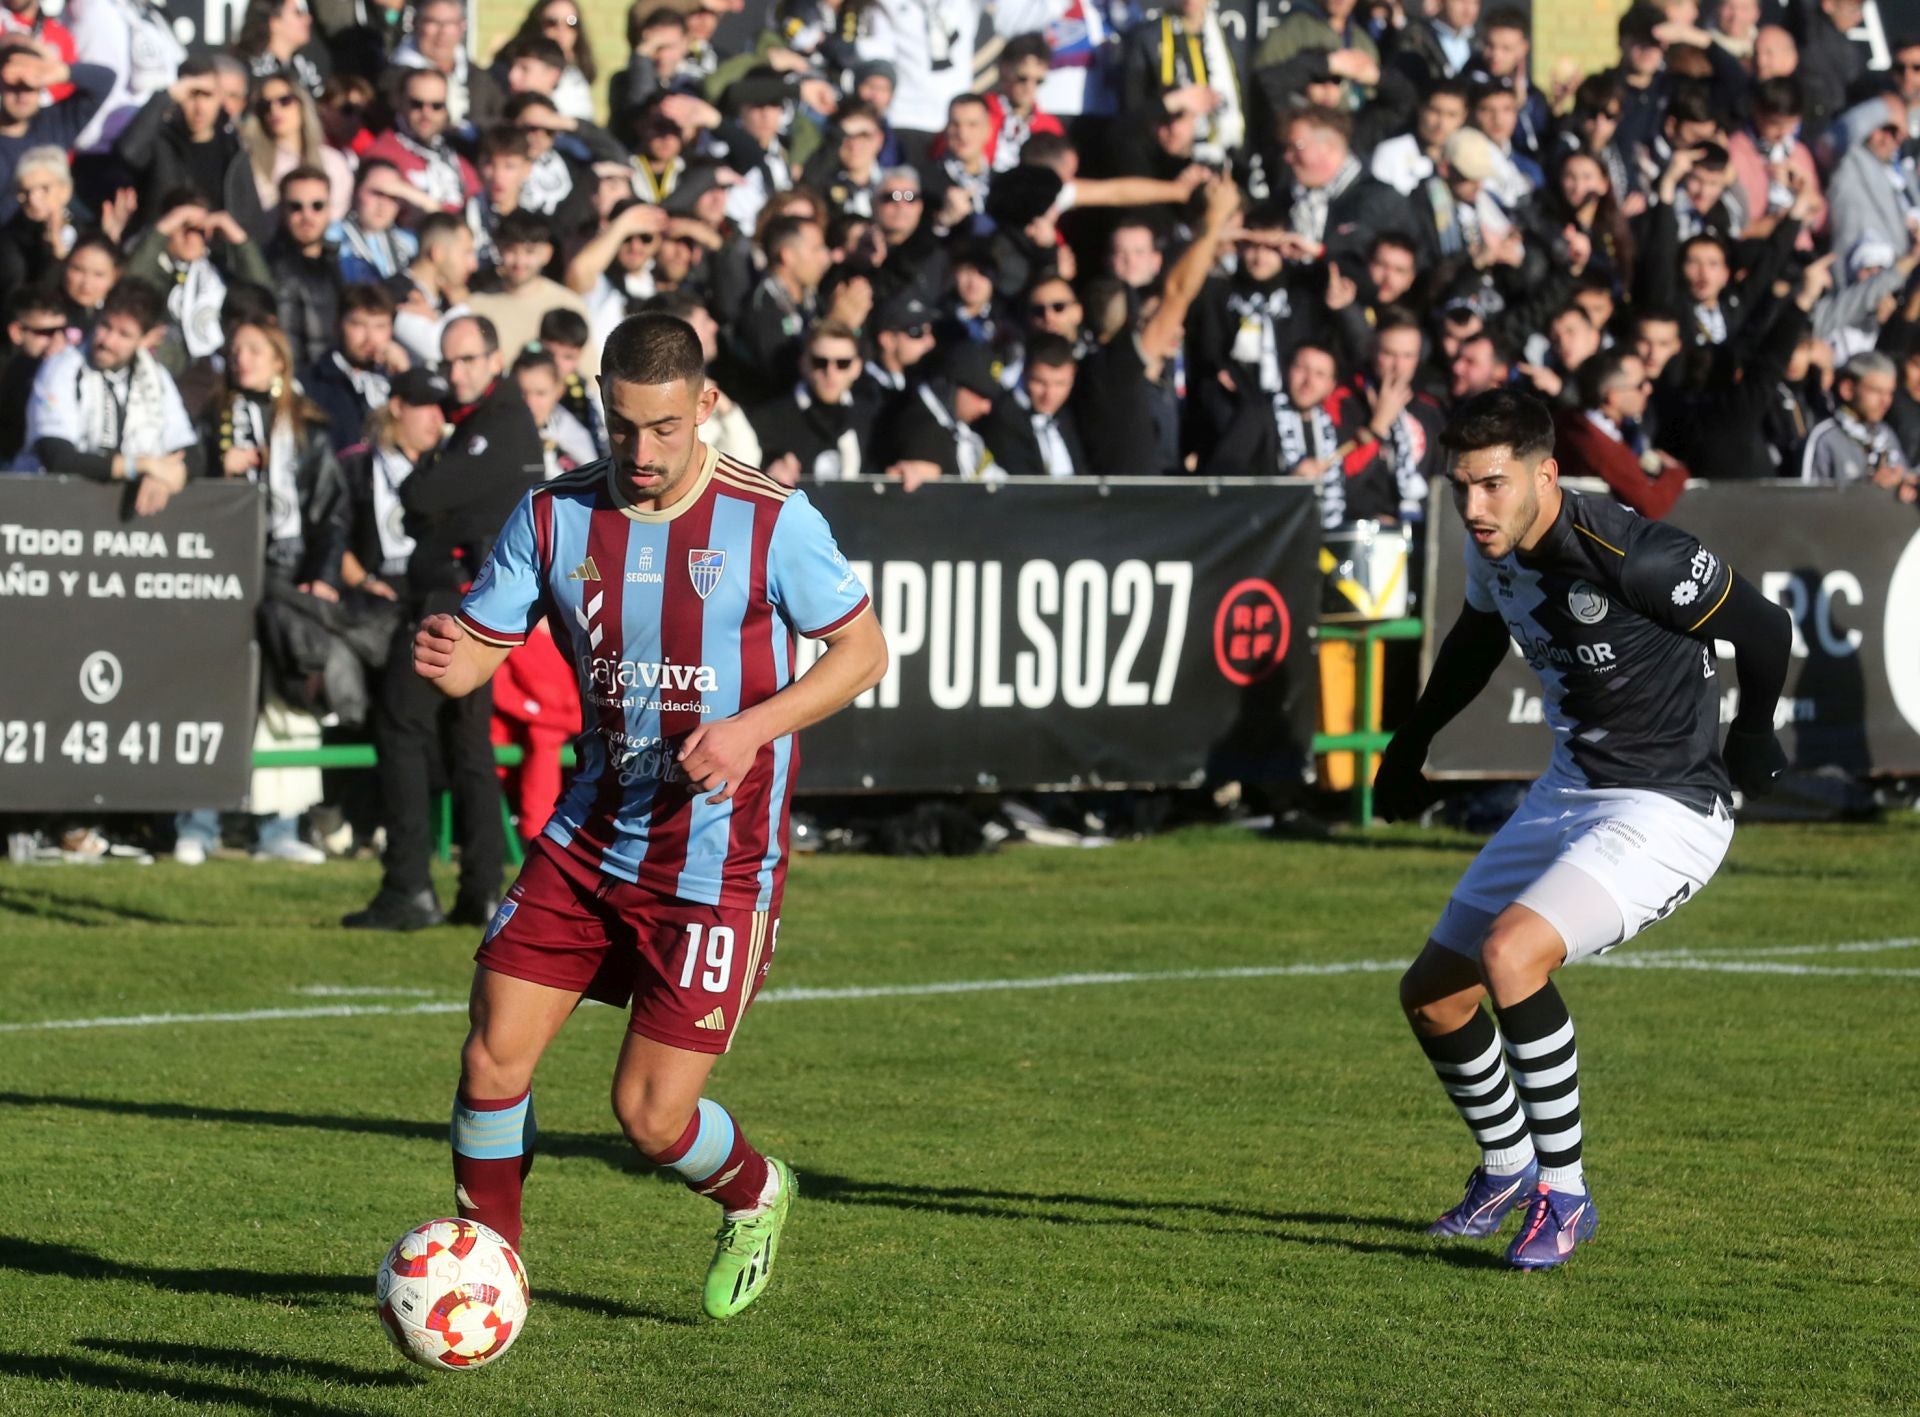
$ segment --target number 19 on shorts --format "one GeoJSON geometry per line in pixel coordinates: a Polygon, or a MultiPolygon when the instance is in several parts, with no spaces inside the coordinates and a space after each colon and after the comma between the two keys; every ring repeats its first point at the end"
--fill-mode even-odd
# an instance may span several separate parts
{"type": "Polygon", "coordinates": [[[680,989],[691,989],[698,969],[700,987],[710,993],[726,993],[732,978],[735,943],[735,934],[732,928],[722,925],[708,926],[702,923],[690,923],[686,926],[687,938],[685,959],[679,981],[680,989]]]}

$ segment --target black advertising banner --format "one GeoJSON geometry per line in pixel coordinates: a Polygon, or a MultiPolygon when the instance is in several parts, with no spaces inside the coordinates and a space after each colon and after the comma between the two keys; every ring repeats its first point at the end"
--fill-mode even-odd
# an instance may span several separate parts
{"type": "MultiPolygon", "coordinates": [[[[934,483],[910,494],[885,483],[823,483],[807,489],[871,593],[893,655],[887,678],[847,710],[803,734],[803,791],[958,791],[1195,784],[1210,775],[1253,781],[1299,780],[1308,769],[1318,694],[1312,630],[1319,602],[1317,502],[1299,483],[1026,480],[1000,485],[934,483]]],[[[818,649],[802,644],[801,665],[818,649]]]]}
{"type": "MultiPolygon", "coordinates": [[[[1696,536],[1794,617],[1793,660],[1775,719],[1795,768],[1839,767],[1852,774],[1920,772],[1920,516],[1879,489],[1732,483],[1688,488],[1668,520],[1696,536]]],[[[1433,744],[1429,770],[1442,777],[1536,776],[1551,757],[1551,736],[1542,723],[1538,681],[1516,649],[1482,694],[1433,744]]],[[[1429,563],[1434,580],[1429,646],[1436,648],[1464,600],[1464,530],[1452,508],[1437,504],[1429,563]]],[[[1738,689],[1729,646],[1719,642],[1722,723],[1738,710],[1738,689]]]]}
{"type": "Polygon", "coordinates": [[[248,792],[255,705],[254,608],[261,589],[264,512],[262,491],[247,482],[193,482],[154,517],[134,517],[126,487],[38,475],[0,477],[0,643],[6,646],[8,672],[0,677],[0,811],[140,811],[241,806],[248,792]]]}

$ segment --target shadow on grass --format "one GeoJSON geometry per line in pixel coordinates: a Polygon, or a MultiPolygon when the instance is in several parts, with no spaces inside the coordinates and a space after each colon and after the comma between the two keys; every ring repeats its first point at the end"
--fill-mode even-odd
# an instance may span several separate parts
{"type": "Polygon", "coordinates": [[[367,1388],[412,1387],[428,1382],[426,1373],[404,1369],[375,1371],[334,1362],[299,1358],[244,1349],[185,1343],[115,1339],[85,1336],[73,1339],[73,1346],[103,1355],[158,1365],[193,1365],[228,1369],[237,1376],[269,1377],[292,1373],[320,1382],[367,1388]]]}
{"type": "Polygon", "coordinates": [[[864,1181],[812,1170],[799,1171],[802,1196],[827,1203],[943,1213],[955,1216],[1079,1226],[1120,1226],[1174,1234],[1247,1236],[1288,1244],[1337,1248],[1359,1253],[1396,1254],[1473,1269],[1508,1269],[1501,1253],[1438,1243],[1366,1237],[1365,1231],[1424,1237],[1425,1223],[1397,1216],[1359,1215],[1331,1212],[1272,1212],[1205,1201],[1167,1201],[1062,1193],[1021,1192],[962,1186],[912,1186],[882,1181],[864,1181]],[[1205,1217],[1254,1222],[1254,1226],[1218,1226],[1206,1224],[1205,1217]],[[1336,1233],[1357,1230],[1360,1235],[1336,1233]]]}
{"type": "MultiPolygon", "coordinates": [[[[210,1107],[191,1104],[77,1096],[0,1092],[0,1107],[55,1108],[158,1119],[338,1131],[441,1143],[447,1139],[447,1123],[388,1118],[306,1114],[247,1108],[210,1107]]],[[[614,1168],[651,1175],[657,1170],[610,1128],[607,1136],[540,1129],[537,1155],[597,1160],[614,1168]]]]}
{"type": "MultiPolygon", "coordinates": [[[[1157,1201],[1063,1193],[1027,1193],[961,1186],[931,1187],[858,1179],[803,1169],[803,1194],[829,1203],[939,1212],[958,1216],[1067,1225],[1124,1226],[1172,1233],[1242,1235],[1303,1245],[1337,1247],[1360,1253],[1394,1253],[1470,1268],[1507,1268],[1502,1257],[1492,1251],[1325,1232],[1356,1229],[1421,1237],[1426,1224],[1395,1216],[1360,1216],[1328,1212],[1267,1212],[1212,1202],[1157,1201]],[[1251,1222],[1257,1228],[1209,1226],[1203,1218],[1251,1222]]],[[[334,1130],[430,1141],[445,1139],[444,1124],[385,1118],[348,1117],[69,1096],[0,1092],[0,1106],[62,1108],[165,1119],[334,1130]]],[[[620,1170],[672,1182],[618,1138],[542,1130],[537,1145],[538,1155],[595,1160],[620,1170]]],[[[277,1281],[314,1282],[334,1290],[362,1290],[368,1286],[356,1277],[275,1275],[235,1271],[159,1271],[171,1275],[245,1276],[270,1284],[277,1281]]],[[[620,1317],[643,1317],[666,1323],[683,1322],[679,1317],[615,1302],[548,1293],[547,1299],[620,1317]]],[[[37,1246],[0,1236],[0,1268],[24,1268],[12,1258],[15,1248],[37,1246]]],[[[279,1290],[215,1287],[191,1292],[224,1292],[249,1297],[279,1290]]],[[[143,1275],[102,1273],[89,1277],[130,1277],[153,1283],[143,1275]]],[[[95,1265],[116,1266],[117,1262],[86,1256],[95,1265]]]]}
{"type": "Polygon", "coordinates": [[[164,926],[211,925],[218,922],[195,920],[144,909],[122,903],[105,902],[83,894],[69,894],[53,890],[14,885],[0,886],[0,911],[42,920],[84,928],[110,928],[130,922],[164,926]]]}
{"type": "Polygon", "coordinates": [[[183,1379],[170,1373],[157,1373],[65,1355],[31,1355],[0,1352],[0,1376],[24,1377],[48,1384],[65,1383],[109,1393],[147,1394],[204,1408],[220,1404],[250,1408],[286,1417],[358,1417],[353,1410],[221,1383],[183,1379]]]}
{"type": "MultiPolygon", "coordinates": [[[[371,1271],[367,1275],[275,1272],[226,1267],[197,1269],[156,1266],[118,1260],[67,1245],[0,1234],[0,1269],[31,1275],[136,1283],[164,1292],[217,1295],[282,1302],[349,1297],[364,1300],[371,1314],[373,1291],[371,1271]]],[[[536,1303],[546,1303],[614,1319],[636,1319],[676,1326],[693,1325],[692,1316],[602,1297],[541,1288],[535,1290],[536,1303]]],[[[279,1360],[264,1360],[277,1367],[279,1360]]]]}

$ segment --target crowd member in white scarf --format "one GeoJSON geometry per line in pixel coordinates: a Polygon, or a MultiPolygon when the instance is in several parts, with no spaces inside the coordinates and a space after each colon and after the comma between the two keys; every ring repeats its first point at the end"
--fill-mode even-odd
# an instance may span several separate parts
{"type": "Polygon", "coordinates": [[[401,274],[419,250],[416,236],[398,223],[403,210],[422,212],[439,210],[438,205],[405,180],[391,163],[375,159],[362,162],[357,172],[353,209],[342,221],[331,224],[324,239],[339,249],[341,281],[347,285],[380,283],[401,274]]]}
{"type": "Polygon", "coordinates": [[[134,510],[142,516],[158,513],[201,465],[201,452],[176,385],[150,351],[166,327],[167,311],[161,294],[142,280],[121,279],[108,294],[86,342],[49,356],[39,369],[28,408],[26,442],[16,469],[75,475],[98,481],[136,483],[134,510]]]}
{"type": "Polygon", "coordinates": [[[330,440],[337,453],[362,441],[370,413],[387,405],[393,378],[408,369],[412,363],[393,336],[395,307],[391,293],[379,285],[349,285],[342,291],[334,341],[322,357],[300,373],[300,386],[328,417],[330,440]]]}
{"type": "Polygon", "coordinates": [[[896,72],[896,89],[888,116],[909,160],[923,157],[934,135],[944,127],[952,99],[972,88],[976,38],[985,23],[1004,38],[1043,30],[1067,12],[1070,0],[1002,0],[990,6],[986,0],[877,0],[869,12],[869,30],[856,43],[860,58],[891,60],[896,72]]]}
{"type": "Polygon", "coordinates": [[[142,235],[129,255],[127,271],[164,291],[170,318],[189,359],[198,360],[218,353],[223,341],[219,315],[230,281],[243,281],[270,288],[274,281],[263,254],[234,217],[225,210],[209,212],[197,190],[182,187],[162,198],[158,218],[142,235]]]}
{"type": "Polygon", "coordinates": [[[115,73],[118,82],[79,138],[76,150],[89,153],[105,152],[151,96],[168,89],[176,80],[186,53],[164,9],[152,0],[74,0],[62,15],[72,34],[79,62],[101,65],[115,73]]]}
{"type": "Polygon", "coordinates": [[[527,348],[516,358],[511,371],[539,431],[547,481],[595,460],[599,455],[593,436],[560,401],[564,388],[554,354],[536,346],[527,348]]]}
{"type": "Polygon", "coordinates": [[[1896,491],[1913,479],[1893,428],[1885,421],[1895,396],[1897,371],[1892,359],[1876,351],[1853,356],[1835,377],[1836,409],[1833,416],[1815,425],[1809,433],[1801,467],[1801,481],[1822,484],[1847,484],[1865,481],[1896,491]]]}
{"type": "Polygon", "coordinates": [[[347,549],[342,559],[342,584],[388,600],[398,600],[406,595],[408,565],[416,542],[407,529],[400,489],[419,462],[439,447],[447,427],[444,406],[451,394],[445,378],[417,368],[394,379],[388,399],[370,418],[365,445],[343,458],[342,471],[351,510],[347,549]]]}
{"type": "Polygon", "coordinates": [[[380,160],[391,163],[412,186],[429,198],[440,211],[462,212],[479,191],[479,181],[470,162],[447,144],[450,85],[435,69],[404,71],[395,106],[395,127],[380,135],[361,157],[366,161],[380,160]]]}
{"type": "Polygon", "coordinates": [[[1195,116],[1196,160],[1216,165],[1239,151],[1247,139],[1246,107],[1241,74],[1221,24],[1218,0],[1184,0],[1178,7],[1169,6],[1155,19],[1129,30],[1122,43],[1122,94],[1129,110],[1146,116],[1158,109],[1168,113],[1190,113],[1195,116]]]}

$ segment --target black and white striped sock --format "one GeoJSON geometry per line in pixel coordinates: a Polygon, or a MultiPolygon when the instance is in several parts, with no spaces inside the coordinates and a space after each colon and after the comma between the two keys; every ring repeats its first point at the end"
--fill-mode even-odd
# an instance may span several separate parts
{"type": "Polygon", "coordinates": [[[1499,1032],[1484,1010],[1476,1009],[1470,1022],[1454,1032],[1436,1037],[1419,1036],[1419,1041],[1440,1080],[1482,1150],[1482,1165],[1490,1174],[1509,1175],[1521,1171],[1536,1154],[1526,1118],[1506,1068],[1499,1032]]]}
{"type": "Polygon", "coordinates": [[[1549,981],[1539,991],[1515,1004],[1496,1009],[1514,1079],[1539,1154],[1541,1181],[1554,1190],[1579,1194],[1585,1190],[1582,1163],[1582,1134],[1574,1025],[1554,984],[1549,981]]]}

